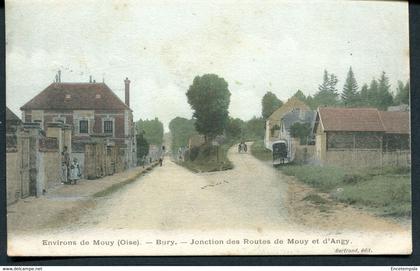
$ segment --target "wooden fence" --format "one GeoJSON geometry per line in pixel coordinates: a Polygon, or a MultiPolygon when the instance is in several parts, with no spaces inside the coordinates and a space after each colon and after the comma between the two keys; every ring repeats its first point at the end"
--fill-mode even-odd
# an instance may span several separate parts
{"type": "Polygon", "coordinates": [[[108,146],[104,143],[90,143],[85,145],[84,166],[84,174],[85,178],[90,179],[95,179],[99,178],[119,172],[125,170],[125,162],[124,164],[125,150],[117,146],[108,146]]]}
{"type": "Polygon", "coordinates": [[[327,150],[326,155],[325,163],[333,165],[348,167],[375,167],[392,166],[411,167],[411,153],[409,150],[388,152],[384,152],[381,150],[376,149],[372,150],[358,149],[353,150],[327,150]]]}

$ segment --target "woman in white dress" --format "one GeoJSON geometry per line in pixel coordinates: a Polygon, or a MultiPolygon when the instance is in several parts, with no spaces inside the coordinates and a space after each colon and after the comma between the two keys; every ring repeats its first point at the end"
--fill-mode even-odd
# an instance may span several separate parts
{"type": "Polygon", "coordinates": [[[78,163],[77,158],[74,158],[73,161],[70,166],[70,183],[72,184],[76,184],[77,182],[77,180],[79,180],[81,175],[80,171],[80,167],[78,163]]]}

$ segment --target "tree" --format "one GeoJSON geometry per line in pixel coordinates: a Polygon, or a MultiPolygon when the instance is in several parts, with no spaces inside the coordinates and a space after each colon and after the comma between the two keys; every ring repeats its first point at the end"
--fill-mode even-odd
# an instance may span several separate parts
{"type": "Polygon", "coordinates": [[[198,134],[194,126],[195,121],[192,119],[188,119],[180,117],[176,117],[170,121],[169,126],[170,131],[172,139],[172,148],[173,152],[175,152],[181,147],[186,147],[188,144],[189,138],[194,135],[198,134]]]}
{"type": "Polygon", "coordinates": [[[309,123],[304,123],[296,122],[290,126],[290,133],[291,137],[300,139],[300,144],[304,145],[308,143],[308,138],[311,132],[311,127],[309,123]]]}
{"type": "Polygon", "coordinates": [[[149,144],[145,137],[144,138],[144,133],[140,133],[136,135],[136,140],[137,154],[137,158],[139,162],[142,161],[143,158],[148,155],[149,151],[149,144]]]}
{"type": "Polygon", "coordinates": [[[295,97],[301,101],[304,102],[306,102],[307,97],[304,94],[301,90],[297,90],[295,94],[292,96],[295,97]]]}
{"type": "Polygon", "coordinates": [[[360,91],[360,99],[359,104],[360,106],[364,106],[369,105],[369,87],[365,82],[362,87],[360,91]]]}
{"type": "Polygon", "coordinates": [[[318,88],[319,92],[324,92],[322,91],[328,92],[330,89],[330,78],[327,70],[324,70],[323,81],[323,82],[318,88]]]}
{"type": "Polygon", "coordinates": [[[394,101],[394,102],[396,105],[403,104],[409,104],[409,95],[410,89],[408,80],[404,86],[404,83],[402,81],[398,81],[398,86],[396,90],[396,95],[394,101]]]}
{"type": "Polygon", "coordinates": [[[358,97],[359,99],[358,92],[358,85],[351,67],[350,66],[347,76],[343,89],[343,91],[341,97],[343,102],[345,106],[355,106],[358,102],[358,97]]]}
{"type": "Polygon", "coordinates": [[[338,95],[338,91],[336,87],[337,83],[338,83],[338,79],[337,79],[336,75],[332,74],[330,74],[329,83],[329,88],[329,92],[336,94],[337,97],[338,95]]]}
{"type": "Polygon", "coordinates": [[[383,110],[387,109],[387,107],[392,105],[393,103],[393,97],[391,93],[390,92],[390,86],[388,77],[387,77],[385,72],[382,72],[382,74],[378,82],[378,108],[383,110]]]}
{"type": "Polygon", "coordinates": [[[238,118],[229,118],[228,125],[227,123],[226,130],[226,136],[228,139],[229,140],[235,140],[240,139],[243,135],[243,128],[245,124],[244,121],[238,118]]]}
{"type": "Polygon", "coordinates": [[[314,98],[310,95],[309,94],[306,98],[306,103],[311,109],[315,110],[317,107],[317,105],[315,103],[314,98]]]}
{"type": "Polygon", "coordinates": [[[228,88],[228,83],[223,79],[214,74],[206,74],[202,76],[196,76],[193,81],[193,83],[189,88],[186,94],[190,105],[194,112],[192,116],[196,119],[195,126],[196,130],[205,136],[206,141],[214,137],[223,133],[228,120],[228,109],[230,102],[230,98],[231,94],[228,88]]]}
{"type": "Polygon", "coordinates": [[[243,130],[243,138],[247,140],[254,140],[263,139],[265,134],[265,121],[262,117],[258,118],[254,116],[254,117],[249,120],[245,122],[243,130]]]}
{"type": "Polygon", "coordinates": [[[263,96],[262,101],[262,115],[264,119],[266,119],[276,110],[280,107],[281,107],[283,103],[280,99],[279,100],[275,94],[269,91],[263,96]]]}
{"type": "Polygon", "coordinates": [[[370,83],[367,95],[367,105],[377,107],[379,103],[378,102],[378,82],[375,78],[373,79],[372,79],[371,83],[370,83]]]}
{"type": "Polygon", "coordinates": [[[322,106],[337,105],[338,101],[338,95],[336,86],[338,82],[338,81],[337,77],[333,74],[328,74],[327,69],[326,71],[325,69],[323,78],[323,82],[320,86],[319,84],[318,92],[314,95],[313,100],[313,106],[315,107],[322,106]]]}
{"type": "Polygon", "coordinates": [[[163,141],[163,136],[164,130],[162,122],[160,122],[158,118],[157,118],[150,120],[146,119],[144,120],[140,119],[140,120],[136,122],[136,128],[138,133],[142,133],[143,134],[145,139],[151,144],[156,145],[161,145],[163,141]]]}

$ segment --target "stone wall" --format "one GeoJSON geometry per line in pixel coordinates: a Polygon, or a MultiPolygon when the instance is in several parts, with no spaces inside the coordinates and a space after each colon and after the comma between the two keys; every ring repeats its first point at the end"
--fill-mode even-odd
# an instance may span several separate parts
{"type": "Polygon", "coordinates": [[[61,157],[60,152],[56,151],[54,152],[40,152],[39,157],[39,169],[38,173],[40,176],[40,180],[39,189],[42,193],[43,191],[47,192],[51,188],[61,183],[62,179],[61,174],[61,157]]]}
{"type": "Polygon", "coordinates": [[[19,153],[17,152],[7,152],[6,155],[6,176],[7,184],[6,182],[7,194],[7,204],[10,204],[15,202],[20,198],[21,184],[20,164],[19,153]]]}

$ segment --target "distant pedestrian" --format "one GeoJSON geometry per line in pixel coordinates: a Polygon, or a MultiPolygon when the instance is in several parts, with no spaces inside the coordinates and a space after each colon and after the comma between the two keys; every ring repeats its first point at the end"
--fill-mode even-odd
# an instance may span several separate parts
{"type": "Polygon", "coordinates": [[[162,166],[163,164],[163,158],[161,158],[163,157],[159,158],[159,165],[162,166]]]}
{"type": "Polygon", "coordinates": [[[70,184],[76,184],[77,182],[77,180],[79,180],[81,176],[81,173],[79,164],[76,157],[75,159],[74,157],[72,164],[70,166],[70,184]]]}

